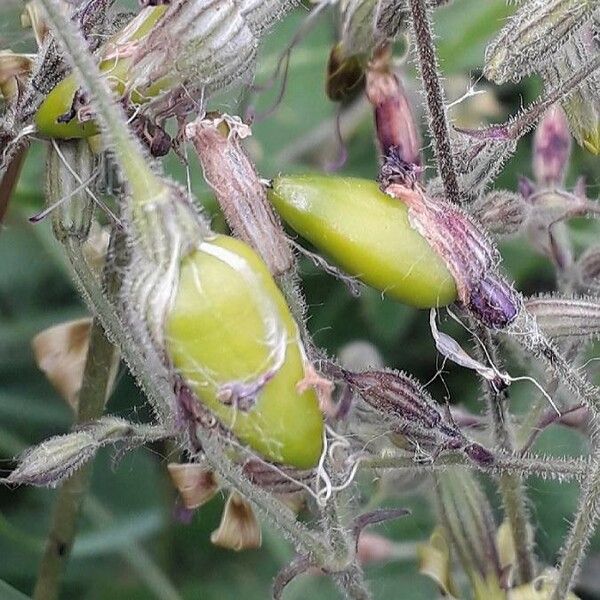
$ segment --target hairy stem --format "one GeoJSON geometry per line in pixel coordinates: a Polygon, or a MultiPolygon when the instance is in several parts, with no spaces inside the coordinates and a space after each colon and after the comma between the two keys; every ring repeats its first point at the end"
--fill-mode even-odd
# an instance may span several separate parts
{"type": "Polygon", "coordinates": [[[551,600],[563,600],[573,585],[591,538],[595,530],[600,512],[600,448],[597,447],[590,465],[588,475],[585,479],[580,498],[576,517],[568,536],[562,552],[562,557],[557,584],[551,596],[551,600]]]}
{"type": "Polygon", "coordinates": [[[433,37],[430,16],[426,0],[409,0],[412,17],[412,22],[418,54],[420,70],[427,101],[428,110],[430,121],[430,129],[433,135],[438,168],[448,200],[455,203],[461,203],[461,195],[455,170],[450,141],[448,124],[446,115],[443,90],[439,75],[439,70],[433,37]]]}
{"type": "MultiPolygon", "coordinates": [[[[92,461],[71,476],[60,488],[52,517],[51,526],[33,594],[34,600],[54,600],[59,597],[61,581],[70,553],[75,536],[82,503],[88,488],[91,475],[92,461]]],[[[108,340],[98,319],[94,319],[90,336],[90,343],[83,378],[75,423],[80,425],[100,417],[111,391],[114,369],[119,352],[108,340]]]]}
{"type": "MultiPolygon", "coordinates": [[[[529,524],[526,503],[526,496],[523,483],[517,475],[510,473],[501,473],[498,478],[498,485],[507,519],[510,527],[516,555],[518,580],[522,583],[526,583],[532,580],[535,574],[534,558],[532,544],[531,528],[529,524]]],[[[505,391],[498,391],[488,382],[484,382],[484,395],[486,400],[488,416],[490,420],[496,445],[504,452],[510,454],[514,453],[514,438],[511,426],[511,417],[507,409],[508,395],[505,391]]],[[[490,361],[495,365],[499,365],[499,358],[495,344],[492,339],[489,331],[483,327],[477,327],[478,337],[483,343],[490,361]]]]}
{"type": "Polygon", "coordinates": [[[96,117],[101,126],[104,147],[114,153],[132,191],[133,197],[150,201],[164,190],[164,184],[158,176],[153,173],[148,163],[147,156],[137,138],[131,134],[124,112],[116,105],[111,91],[105,78],[103,78],[97,65],[89,51],[83,35],[76,26],[63,12],[57,0],[40,0],[45,10],[55,38],[61,45],[73,67],[78,79],[93,99],[96,117]]]}

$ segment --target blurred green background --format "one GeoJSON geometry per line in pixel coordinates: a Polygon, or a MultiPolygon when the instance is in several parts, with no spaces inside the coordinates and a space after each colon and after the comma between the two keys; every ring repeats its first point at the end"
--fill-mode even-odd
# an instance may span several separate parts
{"type": "MultiPolygon", "coordinates": [[[[165,472],[169,457],[162,445],[131,453],[114,463],[109,451],[102,452],[95,464],[92,491],[85,508],[62,596],[65,600],[178,599],[266,599],[273,576],[292,557],[290,546],[264,523],[262,549],[238,554],[213,547],[208,538],[218,524],[223,500],[219,497],[203,508],[188,526],[177,523],[172,517],[175,496],[165,472]]],[[[53,241],[48,222],[32,225],[26,219],[42,207],[44,144],[34,144],[0,235],[0,458],[5,469],[24,447],[70,428],[70,410],[34,365],[30,344],[31,338],[46,327],[87,313],[71,281],[58,245],[53,241]]],[[[284,100],[270,117],[256,125],[248,145],[264,178],[280,172],[320,170],[340,152],[333,132],[336,108],[324,95],[324,67],[336,33],[335,18],[326,13],[312,32],[294,49],[284,100]]],[[[309,308],[309,327],[317,343],[334,354],[349,341],[366,338],[378,347],[389,366],[410,371],[426,382],[436,373],[436,359],[425,313],[393,303],[366,289],[360,298],[351,297],[344,286],[302,260],[301,267],[309,308]]],[[[457,0],[437,13],[438,45],[451,99],[461,96],[479,75],[485,45],[513,9],[502,0],[457,0]]],[[[55,495],[52,490],[0,488],[0,579],[27,593],[32,590],[55,495]]],[[[537,549],[543,560],[553,563],[575,505],[577,486],[560,485],[531,479],[529,485],[532,513],[539,523],[537,549]]],[[[534,77],[520,84],[496,88],[459,105],[451,116],[472,127],[487,119],[502,120],[535,97],[541,88],[534,77]]],[[[429,599],[437,593],[432,583],[417,573],[413,558],[366,567],[376,598],[429,599]]],[[[413,508],[413,516],[378,528],[379,532],[407,546],[428,538],[434,524],[432,508],[423,499],[428,487],[410,484],[392,502],[413,508]]],[[[340,172],[373,178],[377,173],[377,157],[370,112],[364,107],[354,107],[346,136],[348,159],[340,172]]],[[[554,281],[550,263],[533,253],[522,238],[502,244],[506,267],[525,293],[553,289],[554,281]]],[[[478,386],[473,374],[452,366],[429,388],[435,397],[478,410],[478,386]]],[[[261,51],[256,83],[268,81],[280,54],[307,14],[301,7],[276,28],[261,51]]],[[[131,419],[144,419],[148,416],[140,392],[124,371],[107,411],[131,419]]],[[[572,432],[554,427],[542,436],[535,449],[559,456],[585,452],[584,439],[572,432]]],[[[273,104],[278,86],[254,96],[240,91],[214,102],[214,107],[234,113],[252,103],[259,113],[273,104]]],[[[290,586],[286,599],[338,597],[326,578],[305,575],[290,586]]],[[[531,175],[529,139],[525,139],[497,182],[497,186],[515,189],[518,175],[531,175]]],[[[598,160],[575,147],[569,175],[570,185],[578,175],[587,175],[590,197],[598,196],[598,160]]],[[[16,11],[2,13],[0,47],[25,48],[16,11]]],[[[192,185],[219,227],[223,222],[190,154],[192,185]]],[[[575,241],[582,247],[598,236],[595,224],[573,223],[575,241]]],[[[512,392],[516,407],[532,399],[532,386],[517,384],[512,392]]],[[[405,81],[420,102],[413,68],[407,64],[405,81]]],[[[173,175],[184,182],[185,171],[175,158],[168,161],[173,175]]],[[[12,600],[21,597],[0,584],[0,600],[12,600]]],[[[590,585],[581,597],[600,597],[590,585]]],[[[499,504],[493,488],[489,485],[491,502],[499,504]]],[[[459,340],[464,334],[451,329],[459,340]]]]}

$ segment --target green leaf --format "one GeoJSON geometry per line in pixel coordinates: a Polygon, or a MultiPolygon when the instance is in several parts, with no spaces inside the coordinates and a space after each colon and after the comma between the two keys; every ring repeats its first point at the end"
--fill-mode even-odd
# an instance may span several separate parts
{"type": "Polygon", "coordinates": [[[0,597],[3,600],[29,600],[29,597],[14,588],[4,581],[0,579],[0,597]]]}

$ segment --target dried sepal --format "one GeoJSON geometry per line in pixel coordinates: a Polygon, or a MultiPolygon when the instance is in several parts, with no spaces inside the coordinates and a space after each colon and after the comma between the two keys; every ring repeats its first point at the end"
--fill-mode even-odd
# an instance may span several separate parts
{"type": "Polygon", "coordinates": [[[597,339],[600,335],[600,300],[593,297],[572,298],[556,296],[540,296],[531,298],[525,300],[525,307],[536,319],[538,325],[547,336],[556,340],[566,339],[579,340],[597,339]]]}
{"type": "Polygon", "coordinates": [[[593,0],[530,0],[523,4],[486,50],[484,73],[487,78],[499,84],[509,81],[518,81],[553,59],[556,50],[562,45],[582,26],[591,18],[597,5],[593,0]]]}
{"type": "Polygon", "coordinates": [[[189,510],[196,509],[209,501],[216,495],[219,490],[219,485],[217,482],[214,471],[205,465],[198,463],[171,463],[166,466],[170,477],[181,498],[184,507],[189,510]]]}
{"type": "Polygon", "coordinates": [[[272,207],[267,200],[265,187],[260,180],[255,167],[242,146],[242,140],[251,134],[250,128],[238,119],[223,115],[212,115],[197,119],[186,127],[186,135],[193,143],[203,170],[204,177],[215,193],[218,202],[233,233],[252,247],[260,254],[274,276],[279,276],[291,269],[294,262],[294,258],[281,224],[272,207]]]}
{"type": "Polygon", "coordinates": [[[236,492],[232,492],[226,502],[219,527],[211,535],[211,542],[216,545],[237,551],[260,548],[262,538],[260,525],[249,502],[236,492]]]}
{"type": "Polygon", "coordinates": [[[47,329],[36,335],[32,341],[32,345],[36,362],[51,383],[71,407],[76,412],[78,404],[78,394],[81,388],[83,373],[86,361],[92,318],[84,318],[57,325],[47,329]]]}
{"type": "Polygon", "coordinates": [[[2,50],[0,53],[0,96],[7,101],[14,101],[18,96],[20,86],[24,85],[23,78],[29,75],[33,67],[35,55],[29,54],[14,53],[9,50],[2,50]]]}

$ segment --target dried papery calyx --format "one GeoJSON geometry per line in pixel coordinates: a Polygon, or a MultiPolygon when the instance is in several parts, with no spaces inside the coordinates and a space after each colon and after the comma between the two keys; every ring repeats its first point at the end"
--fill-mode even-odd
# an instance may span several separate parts
{"type": "Polygon", "coordinates": [[[193,143],[203,170],[204,177],[215,193],[218,202],[234,235],[249,244],[262,258],[273,275],[277,277],[289,271],[294,263],[294,257],[289,243],[283,231],[279,219],[268,202],[265,188],[259,177],[255,167],[242,145],[242,140],[251,134],[250,128],[238,119],[223,115],[214,114],[198,119],[186,127],[186,135],[193,143]]]}
{"type": "Polygon", "coordinates": [[[237,551],[260,548],[262,540],[260,525],[249,502],[236,492],[232,492],[226,502],[219,527],[211,535],[211,543],[229,549],[237,551]]]}
{"type": "Polygon", "coordinates": [[[497,83],[504,83],[508,81],[517,81],[553,60],[557,49],[563,45],[591,18],[598,5],[595,0],[530,0],[522,5],[496,38],[487,48],[485,61],[484,74],[487,78],[497,83]]]}
{"type": "Polygon", "coordinates": [[[557,296],[542,296],[525,299],[525,307],[536,319],[539,326],[550,338],[558,340],[565,338],[575,340],[579,339],[590,340],[600,338],[600,300],[594,297],[568,298],[557,296]]]}
{"type": "Polygon", "coordinates": [[[393,71],[391,63],[392,54],[390,46],[386,45],[378,49],[369,64],[366,73],[366,95],[373,106],[377,138],[381,155],[386,156],[391,147],[396,147],[404,160],[408,163],[419,165],[423,163],[421,154],[422,140],[407,94],[397,75],[393,71]]]}
{"type": "MultiPolygon", "coordinates": [[[[128,264],[124,271],[119,303],[129,332],[143,352],[145,359],[163,380],[171,381],[174,387],[190,390],[194,403],[205,408],[236,438],[270,461],[306,468],[317,465],[323,444],[323,419],[314,389],[305,385],[305,369],[309,368],[297,326],[266,265],[250,247],[238,240],[213,233],[184,190],[150,167],[138,140],[130,132],[123,112],[115,103],[91,56],[74,45],[79,34],[54,11],[53,0],[44,0],[53,20],[70,33],[68,38],[59,28],[54,30],[67,48],[81,82],[90,90],[104,143],[110,150],[125,182],[122,219],[128,243],[128,264]]],[[[174,394],[166,406],[156,405],[160,417],[170,423],[183,412],[174,394]]],[[[194,410],[184,410],[184,416],[194,420],[194,410]]],[[[204,425],[198,421],[196,431],[204,425]]]]}
{"type": "MultiPolygon", "coordinates": [[[[567,116],[572,133],[578,143],[594,154],[600,154],[600,74],[597,70],[577,86],[574,91],[564,97],[561,102],[567,116]]],[[[594,22],[586,25],[566,42],[560,52],[541,72],[548,88],[557,87],[561,81],[590,61],[594,57],[600,56],[600,41],[598,32],[600,28],[600,12],[597,12],[594,22]]]]}
{"type": "Polygon", "coordinates": [[[431,397],[416,380],[402,372],[387,370],[352,372],[341,368],[340,376],[350,387],[373,410],[365,411],[360,409],[360,404],[355,407],[355,418],[371,420],[375,418],[379,423],[383,417],[391,433],[400,435],[421,452],[426,452],[432,457],[444,451],[464,451],[475,463],[488,465],[493,462],[493,455],[478,444],[467,439],[454,424],[444,416],[431,397]]]}
{"type": "Polygon", "coordinates": [[[170,463],[167,467],[171,479],[181,498],[183,505],[186,509],[193,510],[198,508],[209,501],[216,495],[219,490],[219,486],[214,473],[209,466],[199,463],[170,463]]]}
{"type": "Polygon", "coordinates": [[[21,456],[17,468],[6,478],[0,481],[7,483],[54,487],[69,476],[94,456],[99,449],[110,444],[121,443],[130,448],[167,437],[171,432],[159,427],[133,423],[116,417],[108,416],[84,426],[71,433],[53,437],[30,449],[21,456]]]}
{"type": "Polygon", "coordinates": [[[397,37],[406,18],[406,12],[394,0],[343,0],[340,6],[341,16],[341,29],[340,44],[346,56],[355,55],[362,55],[369,56],[374,49],[397,37]]]}
{"type": "Polygon", "coordinates": [[[469,206],[469,210],[480,223],[490,232],[499,235],[508,235],[516,233],[521,230],[528,218],[530,208],[521,195],[507,190],[497,189],[482,195],[469,206]]]}
{"type": "Polygon", "coordinates": [[[535,133],[533,149],[533,169],[538,185],[545,187],[555,187],[563,184],[571,152],[571,137],[565,115],[560,106],[556,105],[550,108],[539,124],[535,133]]]}
{"type": "Polygon", "coordinates": [[[36,362],[38,366],[45,374],[54,387],[68,403],[75,412],[77,409],[78,401],[89,344],[89,340],[92,318],[84,318],[56,325],[37,334],[32,341],[32,345],[36,362]]]}
{"type": "Polygon", "coordinates": [[[436,475],[437,507],[440,521],[463,568],[470,580],[472,589],[476,590],[500,593],[501,589],[502,573],[498,548],[496,544],[496,527],[491,506],[474,474],[462,468],[453,468],[436,475]]]}
{"type": "Polygon", "coordinates": [[[68,238],[73,238],[82,243],[88,238],[94,213],[94,196],[90,189],[99,173],[99,162],[84,139],[50,144],[46,164],[46,209],[32,219],[36,221],[50,213],[55,237],[60,241],[64,241],[68,238]]]}
{"type": "Polygon", "coordinates": [[[245,0],[241,2],[226,0],[216,3],[194,2],[187,0],[174,0],[169,6],[164,16],[136,51],[133,57],[130,85],[130,89],[157,90],[159,95],[166,93],[178,104],[195,108],[194,98],[204,97],[238,83],[248,83],[253,76],[257,52],[261,39],[275,20],[280,18],[297,3],[291,1],[258,3],[254,0],[245,0]],[[165,56],[164,48],[170,48],[165,56]]]}
{"type": "Polygon", "coordinates": [[[380,184],[383,191],[408,207],[408,216],[411,226],[425,238],[435,252],[441,257],[456,282],[458,298],[471,314],[485,325],[494,329],[501,329],[509,325],[517,316],[520,306],[519,298],[511,286],[498,274],[499,254],[480,226],[469,216],[455,205],[440,197],[430,197],[415,180],[410,167],[391,149],[380,171],[380,184]]]}

